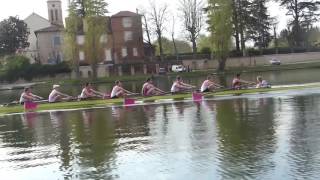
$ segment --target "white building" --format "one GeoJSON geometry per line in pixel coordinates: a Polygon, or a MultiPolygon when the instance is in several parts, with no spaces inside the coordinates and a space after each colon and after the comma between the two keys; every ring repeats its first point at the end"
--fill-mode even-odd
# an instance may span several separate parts
{"type": "Polygon", "coordinates": [[[48,15],[48,19],[45,18],[35,13],[33,13],[24,20],[24,21],[29,29],[30,33],[28,41],[31,45],[25,50],[25,54],[31,59],[31,63],[38,62],[45,64],[55,62],[57,57],[59,60],[63,59],[61,43],[63,42],[63,26],[62,5],[61,0],[47,0],[48,15]]]}

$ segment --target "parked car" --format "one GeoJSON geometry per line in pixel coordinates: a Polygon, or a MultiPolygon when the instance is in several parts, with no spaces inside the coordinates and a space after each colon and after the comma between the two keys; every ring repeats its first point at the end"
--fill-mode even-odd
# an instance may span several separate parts
{"type": "Polygon", "coordinates": [[[270,64],[273,65],[281,65],[281,61],[277,59],[273,58],[274,59],[270,60],[270,64]]]}
{"type": "Polygon", "coordinates": [[[161,75],[162,73],[162,75],[167,73],[165,68],[159,68],[159,74],[161,75]]]}
{"type": "Polygon", "coordinates": [[[182,65],[172,65],[172,72],[185,72],[186,70],[186,68],[182,65]]]}

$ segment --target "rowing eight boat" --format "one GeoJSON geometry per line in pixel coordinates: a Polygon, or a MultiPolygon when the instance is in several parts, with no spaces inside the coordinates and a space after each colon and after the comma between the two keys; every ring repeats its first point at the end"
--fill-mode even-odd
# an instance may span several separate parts
{"type": "MultiPolygon", "coordinates": [[[[124,99],[108,99],[106,100],[95,100],[81,101],[69,102],[49,103],[39,104],[37,111],[59,110],[78,109],[87,108],[106,107],[112,105],[123,105],[124,99]]],[[[254,94],[270,92],[274,91],[278,91],[295,90],[311,88],[320,88],[320,83],[314,83],[310,84],[297,85],[285,86],[277,86],[270,88],[254,89],[232,90],[223,90],[209,93],[205,93],[202,95],[206,98],[216,96],[229,96],[247,94],[254,94]]],[[[192,93],[184,93],[186,94],[165,95],[161,96],[145,97],[135,97],[136,100],[140,102],[154,102],[160,100],[168,100],[172,99],[175,100],[192,99],[192,93]]],[[[20,113],[24,112],[23,106],[19,105],[13,105],[15,106],[0,107],[0,115],[3,115],[16,113],[20,113]]]]}

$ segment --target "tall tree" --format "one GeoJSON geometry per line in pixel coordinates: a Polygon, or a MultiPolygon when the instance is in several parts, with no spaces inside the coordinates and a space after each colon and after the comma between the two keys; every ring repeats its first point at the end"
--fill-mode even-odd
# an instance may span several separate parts
{"type": "Polygon", "coordinates": [[[236,44],[236,48],[239,52],[240,49],[245,57],[246,54],[246,48],[247,34],[247,30],[250,25],[249,26],[249,22],[251,15],[251,11],[250,9],[251,1],[247,0],[232,0],[232,8],[233,14],[232,18],[233,28],[234,34],[233,35],[235,39],[236,44]]]}
{"type": "Polygon", "coordinates": [[[29,47],[28,37],[30,33],[28,29],[27,24],[22,20],[21,20],[17,17],[8,17],[10,18],[4,20],[0,22],[0,54],[10,54],[14,53],[19,49],[25,49],[23,48],[29,47]]]}
{"type": "Polygon", "coordinates": [[[184,27],[185,29],[188,33],[188,39],[192,44],[193,53],[196,54],[197,52],[197,39],[202,29],[203,25],[203,13],[204,5],[202,0],[180,0],[180,9],[184,27]]]}
{"type": "Polygon", "coordinates": [[[81,32],[84,30],[81,30],[82,26],[82,22],[81,18],[78,17],[78,13],[76,7],[76,3],[72,0],[69,5],[68,11],[69,15],[67,19],[66,20],[66,26],[64,35],[65,37],[65,53],[67,57],[72,63],[72,68],[76,75],[76,77],[80,77],[79,64],[79,59],[77,56],[77,36],[80,30],[81,32]]]}
{"type": "Polygon", "coordinates": [[[287,9],[287,16],[291,16],[291,20],[290,20],[288,25],[290,26],[294,42],[294,46],[303,46],[304,36],[303,36],[305,29],[308,29],[312,23],[313,23],[318,20],[319,15],[317,12],[319,9],[320,1],[310,0],[276,0],[276,1],[281,3],[279,4],[287,9]]]}
{"type": "Polygon", "coordinates": [[[248,19],[247,35],[248,39],[252,40],[255,44],[255,46],[259,48],[261,54],[263,53],[263,49],[268,47],[269,44],[271,40],[271,36],[270,32],[271,28],[271,19],[269,13],[268,15],[268,10],[266,6],[266,0],[254,0],[251,2],[250,9],[251,15],[248,19]]]}
{"type": "Polygon", "coordinates": [[[162,4],[159,8],[155,1],[150,1],[150,5],[151,9],[149,14],[150,18],[150,22],[152,23],[153,27],[153,29],[157,37],[158,46],[159,46],[161,60],[165,59],[164,58],[163,43],[162,45],[163,32],[165,29],[165,23],[167,20],[167,15],[168,5],[166,4],[162,4]]]}
{"type": "Polygon", "coordinates": [[[218,70],[222,72],[225,68],[225,67],[231,44],[231,38],[233,33],[232,16],[233,16],[232,11],[232,0],[208,0],[208,5],[207,12],[209,20],[208,19],[209,29],[211,34],[213,45],[213,49],[215,57],[218,59],[219,65],[218,70]]]}
{"type": "Polygon", "coordinates": [[[172,22],[171,37],[172,39],[174,50],[177,60],[179,59],[179,54],[176,43],[175,36],[175,19],[173,15],[172,22]]]}
{"type": "Polygon", "coordinates": [[[92,77],[95,79],[97,76],[97,65],[100,60],[101,56],[102,46],[100,41],[103,35],[107,33],[107,21],[105,17],[103,16],[108,12],[107,9],[107,4],[103,1],[105,0],[86,0],[85,3],[85,19],[84,17],[85,24],[84,28],[85,34],[85,48],[86,58],[90,60],[90,64],[93,72],[92,73],[92,77]]]}
{"type": "Polygon", "coordinates": [[[74,3],[75,9],[78,15],[79,16],[83,18],[89,15],[89,16],[93,14],[97,15],[98,16],[103,16],[108,12],[106,8],[109,5],[104,1],[106,0],[72,0],[72,3],[74,3]]]}

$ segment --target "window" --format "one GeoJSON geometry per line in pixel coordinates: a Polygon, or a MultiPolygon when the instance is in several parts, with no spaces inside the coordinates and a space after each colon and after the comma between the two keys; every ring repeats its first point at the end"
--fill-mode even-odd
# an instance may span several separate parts
{"type": "Polygon", "coordinates": [[[125,31],[124,34],[124,39],[125,41],[129,41],[133,40],[133,36],[132,31],[125,31]]]}
{"type": "Polygon", "coordinates": [[[112,50],[109,49],[105,50],[105,57],[106,59],[104,60],[108,61],[112,61],[111,52],[111,51],[112,50]]]}
{"type": "Polygon", "coordinates": [[[137,48],[133,48],[133,56],[137,57],[138,56],[138,52],[137,48]]]}
{"type": "Polygon", "coordinates": [[[56,8],[55,13],[56,21],[58,21],[58,10],[56,8]]]}
{"type": "Polygon", "coordinates": [[[132,19],[130,17],[126,17],[122,19],[122,21],[123,27],[128,28],[132,27],[132,19]]]}
{"type": "Polygon", "coordinates": [[[122,49],[122,57],[127,57],[128,53],[127,54],[127,49],[128,48],[124,47],[122,49]]]}
{"type": "Polygon", "coordinates": [[[51,15],[51,21],[54,21],[54,11],[52,10],[50,11],[51,15]]]}
{"type": "Polygon", "coordinates": [[[60,46],[61,44],[61,40],[59,36],[55,36],[54,38],[53,36],[53,43],[54,47],[60,46]]]}
{"type": "Polygon", "coordinates": [[[100,43],[107,43],[108,42],[108,38],[107,34],[103,34],[100,38],[100,43]]]}
{"type": "Polygon", "coordinates": [[[79,54],[79,59],[80,61],[84,61],[85,59],[85,53],[82,51],[80,51],[79,54]]]}
{"type": "Polygon", "coordinates": [[[84,35],[78,35],[77,38],[77,44],[80,45],[84,45],[85,41],[85,39],[84,35]]]}

